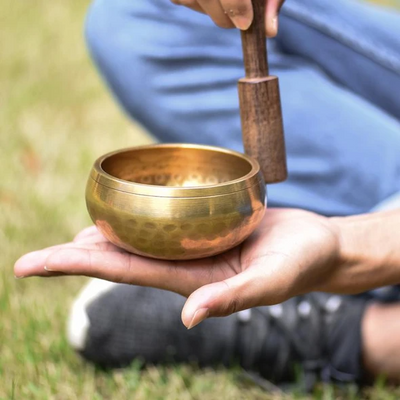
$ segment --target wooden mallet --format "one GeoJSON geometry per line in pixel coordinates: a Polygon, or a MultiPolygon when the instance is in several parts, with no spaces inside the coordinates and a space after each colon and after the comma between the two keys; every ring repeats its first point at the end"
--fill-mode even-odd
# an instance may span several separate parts
{"type": "Polygon", "coordinates": [[[254,11],[254,20],[249,30],[241,32],[246,77],[239,80],[238,84],[243,140],[246,154],[258,160],[266,183],[270,184],[284,181],[287,177],[286,154],[278,77],[269,76],[265,30],[266,0],[252,0],[254,11]]]}

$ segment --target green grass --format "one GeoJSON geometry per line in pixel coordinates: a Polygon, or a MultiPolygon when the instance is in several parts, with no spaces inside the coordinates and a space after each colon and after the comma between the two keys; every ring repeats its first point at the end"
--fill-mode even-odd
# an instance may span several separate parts
{"type": "MultiPolygon", "coordinates": [[[[100,371],[82,361],[68,346],[65,336],[65,324],[70,303],[86,280],[77,278],[47,280],[41,279],[15,280],[12,269],[14,261],[23,253],[71,239],[76,232],[90,223],[84,204],[84,188],[89,170],[96,157],[113,149],[146,143],[152,140],[142,130],[125,119],[102,85],[86,54],[82,37],[82,29],[87,0],[52,1],[40,0],[29,2],[18,0],[0,0],[0,151],[0,244],[1,254],[0,277],[0,399],[68,399],[92,400],[103,399],[255,399],[302,398],[298,396],[268,395],[252,385],[237,383],[236,371],[214,370],[199,371],[187,366],[168,368],[152,367],[142,371],[137,364],[124,371],[108,372],[100,371]]],[[[400,397],[400,392],[388,391],[381,383],[369,394],[372,399],[395,399],[400,397]]],[[[354,394],[335,393],[332,387],[321,388],[314,399],[357,398],[354,394]]]]}

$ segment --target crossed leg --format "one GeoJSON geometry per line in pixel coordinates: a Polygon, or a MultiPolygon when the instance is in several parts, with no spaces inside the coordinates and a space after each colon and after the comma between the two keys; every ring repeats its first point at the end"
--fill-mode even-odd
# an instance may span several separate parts
{"type": "MultiPolygon", "coordinates": [[[[96,0],[88,16],[87,39],[93,56],[104,78],[118,100],[131,117],[139,121],[160,140],[207,143],[241,150],[241,137],[235,81],[243,74],[238,32],[219,30],[204,17],[173,6],[164,0],[137,2],[125,0],[96,0]]],[[[365,212],[400,189],[400,139],[398,122],[382,104],[373,104],[369,99],[370,93],[361,93],[336,76],[321,62],[307,54],[294,51],[294,36],[288,36],[292,28],[283,21],[281,37],[272,42],[270,58],[272,69],[280,78],[281,84],[290,176],[288,182],[269,188],[269,201],[271,205],[306,208],[328,215],[344,215],[365,212]]],[[[93,296],[92,301],[75,310],[72,319],[84,309],[87,320],[85,335],[79,336],[80,351],[94,362],[126,363],[139,354],[153,361],[160,361],[166,354],[154,356],[154,343],[158,343],[164,351],[173,338],[178,338],[185,351],[173,349],[180,354],[178,360],[187,360],[196,348],[201,350],[194,356],[201,361],[202,354],[216,355],[222,362],[238,352],[252,354],[250,343],[257,344],[261,359],[255,358],[259,370],[268,363],[278,370],[279,359],[304,361],[292,340],[279,340],[290,330],[275,307],[252,312],[246,326],[252,328],[249,343],[238,346],[235,338],[241,325],[240,316],[209,322],[215,328],[198,328],[197,334],[181,332],[178,311],[181,298],[143,288],[116,286],[106,296],[93,296]],[[145,304],[169,305],[162,318],[145,304]],[[222,353],[202,350],[206,345],[223,349],[222,353]],[[95,309],[102,309],[103,317],[97,319],[95,309]],[[162,332],[153,337],[148,333],[155,332],[154,325],[162,332]],[[166,342],[156,339],[164,335],[170,339],[166,342]],[[122,319],[121,327],[114,318],[122,319]],[[213,340],[207,335],[216,332],[213,340]]],[[[283,306],[296,315],[297,324],[306,324],[311,344],[317,336],[325,348],[335,343],[337,350],[330,360],[334,365],[329,376],[344,380],[361,378],[361,359],[358,349],[362,346],[365,365],[372,374],[384,373],[394,379],[400,378],[400,367],[394,358],[389,360],[387,354],[397,355],[400,351],[400,343],[396,339],[400,333],[400,308],[396,305],[368,305],[357,299],[342,298],[314,300],[308,297],[293,300],[283,306]],[[335,313],[333,337],[322,336],[327,327],[326,314],[335,313]],[[346,352],[354,367],[351,371],[338,370],[333,359],[341,366],[346,352]],[[304,300],[312,305],[307,323],[301,322],[304,300]],[[335,309],[331,304],[345,304],[335,309]]],[[[286,377],[286,372],[281,372],[279,379],[286,377]]],[[[293,24],[302,24],[297,19],[293,24]]]]}

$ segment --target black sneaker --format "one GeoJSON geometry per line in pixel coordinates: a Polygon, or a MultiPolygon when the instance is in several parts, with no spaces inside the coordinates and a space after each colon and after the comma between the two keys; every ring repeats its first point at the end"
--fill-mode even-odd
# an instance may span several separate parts
{"type": "Polygon", "coordinates": [[[180,315],[185,299],[179,295],[155,289],[92,280],[82,292],[73,305],[69,323],[68,335],[71,345],[88,360],[106,368],[127,366],[136,358],[154,364],[173,362],[195,362],[202,366],[221,364],[227,366],[238,361],[245,370],[254,372],[275,383],[292,382],[296,377],[296,371],[302,371],[307,389],[311,388],[317,380],[346,382],[356,382],[362,378],[361,349],[361,323],[367,303],[367,299],[318,293],[300,296],[279,305],[256,308],[238,313],[230,317],[210,319],[189,331],[181,324],[180,315]]]}

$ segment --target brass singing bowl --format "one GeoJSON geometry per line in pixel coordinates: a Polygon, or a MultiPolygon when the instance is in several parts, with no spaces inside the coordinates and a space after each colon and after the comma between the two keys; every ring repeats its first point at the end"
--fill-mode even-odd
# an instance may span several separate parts
{"type": "Polygon", "coordinates": [[[90,216],[102,234],[115,245],[132,253],[152,258],[172,260],[184,260],[201,258],[215,255],[239,245],[256,229],[265,212],[265,185],[257,161],[240,153],[217,147],[181,144],[158,144],[148,146],[126,149],[107,154],[96,161],[89,177],[86,192],[86,201],[90,216]]]}

